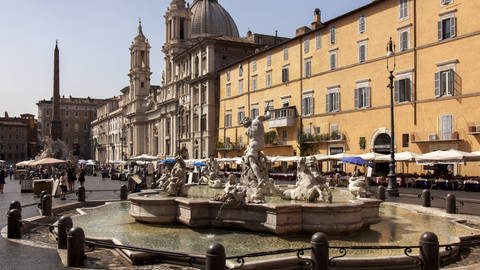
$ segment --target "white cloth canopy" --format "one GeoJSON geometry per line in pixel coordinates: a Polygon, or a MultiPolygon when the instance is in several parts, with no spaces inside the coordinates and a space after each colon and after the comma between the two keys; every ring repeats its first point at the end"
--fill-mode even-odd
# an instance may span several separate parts
{"type": "Polygon", "coordinates": [[[64,160],[52,158],[44,158],[39,160],[38,160],[31,163],[30,165],[34,166],[39,165],[51,165],[65,163],[67,162],[64,160]]]}
{"type": "Polygon", "coordinates": [[[130,158],[130,160],[134,160],[147,161],[154,161],[158,159],[156,156],[146,155],[148,154],[144,154],[130,158]]]}
{"type": "Polygon", "coordinates": [[[269,161],[272,162],[283,162],[281,161],[288,162],[296,162],[302,157],[294,156],[268,156],[269,161]]]}
{"type": "MultiPolygon", "coordinates": [[[[403,152],[395,153],[395,161],[397,161],[412,162],[416,160],[416,159],[420,154],[408,151],[403,152]]],[[[379,157],[374,160],[376,161],[390,161],[390,155],[387,154],[379,157]]]]}
{"type": "Polygon", "coordinates": [[[28,166],[36,160],[26,160],[28,161],[23,161],[16,163],[16,166],[20,167],[23,166],[28,166]]]}
{"type": "Polygon", "coordinates": [[[367,153],[358,155],[357,156],[367,161],[377,161],[378,158],[381,158],[385,156],[384,154],[374,153],[376,152],[369,152],[371,153],[367,153]]]}
{"type": "Polygon", "coordinates": [[[442,164],[463,163],[469,161],[480,161],[480,155],[473,153],[465,152],[457,150],[451,149],[446,151],[442,150],[435,151],[431,152],[418,156],[417,156],[416,160],[418,164],[426,164],[430,163],[437,164],[442,164]]]}
{"type": "Polygon", "coordinates": [[[340,160],[345,157],[350,157],[355,156],[355,155],[344,153],[338,153],[340,154],[329,155],[318,158],[316,159],[321,161],[332,160],[340,160]]]}

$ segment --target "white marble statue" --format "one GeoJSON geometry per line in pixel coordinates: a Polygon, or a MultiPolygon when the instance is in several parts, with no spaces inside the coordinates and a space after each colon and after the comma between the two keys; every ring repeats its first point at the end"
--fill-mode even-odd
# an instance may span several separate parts
{"type": "Polygon", "coordinates": [[[348,188],[351,193],[358,198],[362,198],[366,197],[366,181],[365,177],[361,176],[353,176],[349,178],[349,183],[348,188]]]}

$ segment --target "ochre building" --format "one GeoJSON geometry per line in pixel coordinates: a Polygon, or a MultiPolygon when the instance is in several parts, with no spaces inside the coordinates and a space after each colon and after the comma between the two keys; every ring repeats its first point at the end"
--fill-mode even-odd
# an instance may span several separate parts
{"type": "MultiPolygon", "coordinates": [[[[343,152],[358,154],[369,152],[388,153],[391,138],[390,125],[390,95],[387,59],[394,76],[395,148],[397,152],[408,151],[424,153],[436,150],[456,149],[469,152],[480,150],[480,95],[478,71],[480,67],[480,22],[477,18],[480,8],[480,1],[462,0],[378,0],[326,22],[321,21],[320,9],[315,10],[312,25],[298,28],[294,38],[236,62],[220,71],[219,140],[218,144],[219,156],[239,156],[248,142],[240,122],[244,116],[255,117],[269,109],[273,117],[265,124],[268,144],[265,150],[267,155],[333,154],[343,152]],[[391,38],[395,46],[395,56],[387,57],[387,44],[391,38]]],[[[455,173],[480,175],[478,163],[468,163],[455,173]]]]}

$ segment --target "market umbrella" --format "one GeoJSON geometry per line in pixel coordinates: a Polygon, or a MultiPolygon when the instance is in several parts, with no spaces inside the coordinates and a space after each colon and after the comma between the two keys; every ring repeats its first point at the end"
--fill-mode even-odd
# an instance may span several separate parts
{"type": "Polygon", "coordinates": [[[160,160],[159,163],[166,164],[171,164],[176,163],[176,160],[173,158],[166,158],[168,159],[160,160]]]}
{"type": "Polygon", "coordinates": [[[463,163],[469,161],[480,161],[480,156],[476,155],[477,154],[451,149],[446,151],[440,150],[431,152],[421,155],[416,158],[416,162],[419,164],[433,163],[434,164],[449,164],[456,163],[454,164],[463,163]]]}
{"type": "Polygon", "coordinates": [[[354,156],[350,157],[342,157],[340,160],[343,162],[357,165],[361,165],[362,166],[368,163],[367,161],[360,157],[354,156]]]}
{"type": "MultiPolygon", "coordinates": [[[[395,156],[395,161],[413,162],[420,154],[408,151],[403,152],[395,153],[394,158],[395,156]]],[[[379,157],[374,160],[376,161],[390,161],[390,155],[387,154],[379,157]]]]}
{"type": "Polygon", "coordinates": [[[41,165],[50,165],[66,163],[66,161],[64,160],[52,158],[45,158],[38,160],[31,163],[32,166],[41,165]]]}
{"type": "Polygon", "coordinates": [[[197,161],[192,164],[195,166],[207,166],[207,164],[205,162],[201,161],[197,161]]]}
{"type": "Polygon", "coordinates": [[[153,161],[159,159],[155,156],[147,155],[148,154],[144,154],[130,158],[130,160],[134,160],[149,161],[153,161]]]}
{"type": "Polygon", "coordinates": [[[34,162],[34,160],[28,160],[26,161],[22,161],[17,163],[16,166],[18,167],[27,166],[32,165],[30,164],[34,162]]]}

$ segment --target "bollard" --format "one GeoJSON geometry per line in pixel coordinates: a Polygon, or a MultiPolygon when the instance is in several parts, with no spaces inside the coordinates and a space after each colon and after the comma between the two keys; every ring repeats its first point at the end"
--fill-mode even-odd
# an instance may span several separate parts
{"type": "Polygon", "coordinates": [[[209,247],[207,251],[206,258],[206,266],[205,270],[222,270],[226,268],[226,258],[225,251],[224,246],[218,243],[214,243],[209,246],[209,247]]]}
{"type": "Polygon", "coordinates": [[[377,199],[384,201],[385,201],[386,198],[385,187],[381,185],[379,187],[378,185],[377,192],[377,199]]]}
{"type": "Polygon", "coordinates": [[[44,207],[43,204],[43,198],[47,193],[44,189],[40,194],[40,200],[37,206],[40,210],[41,212],[44,207]]]}
{"type": "Polygon", "coordinates": [[[8,211],[7,216],[7,223],[8,221],[7,228],[7,237],[10,239],[21,239],[21,225],[22,227],[21,215],[20,211],[17,209],[12,209],[8,211]]]}
{"type": "Polygon", "coordinates": [[[52,214],[52,198],[50,194],[45,194],[41,199],[41,206],[42,204],[41,212],[43,216],[51,216],[52,214]]]}
{"type": "Polygon", "coordinates": [[[439,263],[440,259],[439,254],[439,244],[438,237],[434,233],[430,232],[426,232],[421,235],[419,246],[420,244],[420,258],[423,262],[423,270],[439,270],[439,263]]]}
{"type": "Polygon", "coordinates": [[[120,191],[120,200],[127,200],[128,196],[128,192],[127,187],[126,185],[122,185],[120,191]]]}
{"type": "Polygon", "coordinates": [[[79,267],[84,265],[85,253],[85,235],[83,230],[79,227],[74,227],[69,230],[67,238],[67,267],[79,267]]]}
{"type": "Polygon", "coordinates": [[[19,210],[21,216],[22,210],[21,203],[18,201],[11,201],[9,208],[9,210],[15,209],[19,210]]]}
{"type": "Polygon", "coordinates": [[[329,245],[327,235],[321,232],[317,232],[312,236],[311,241],[312,252],[311,253],[311,257],[313,264],[313,270],[329,270],[329,245]]]}
{"type": "Polygon", "coordinates": [[[423,207],[431,207],[431,194],[429,189],[424,189],[422,193],[423,203],[423,207]]]}
{"type": "Polygon", "coordinates": [[[73,227],[73,223],[71,217],[67,216],[63,216],[59,219],[58,224],[58,249],[67,249],[67,241],[68,231],[73,227]]]}
{"type": "Polygon", "coordinates": [[[77,191],[77,200],[81,202],[85,202],[85,187],[81,186],[80,186],[77,191]]]}
{"type": "Polygon", "coordinates": [[[451,214],[455,214],[457,212],[456,209],[456,199],[455,195],[451,194],[448,194],[446,198],[446,209],[447,213],[451,214]]]}

